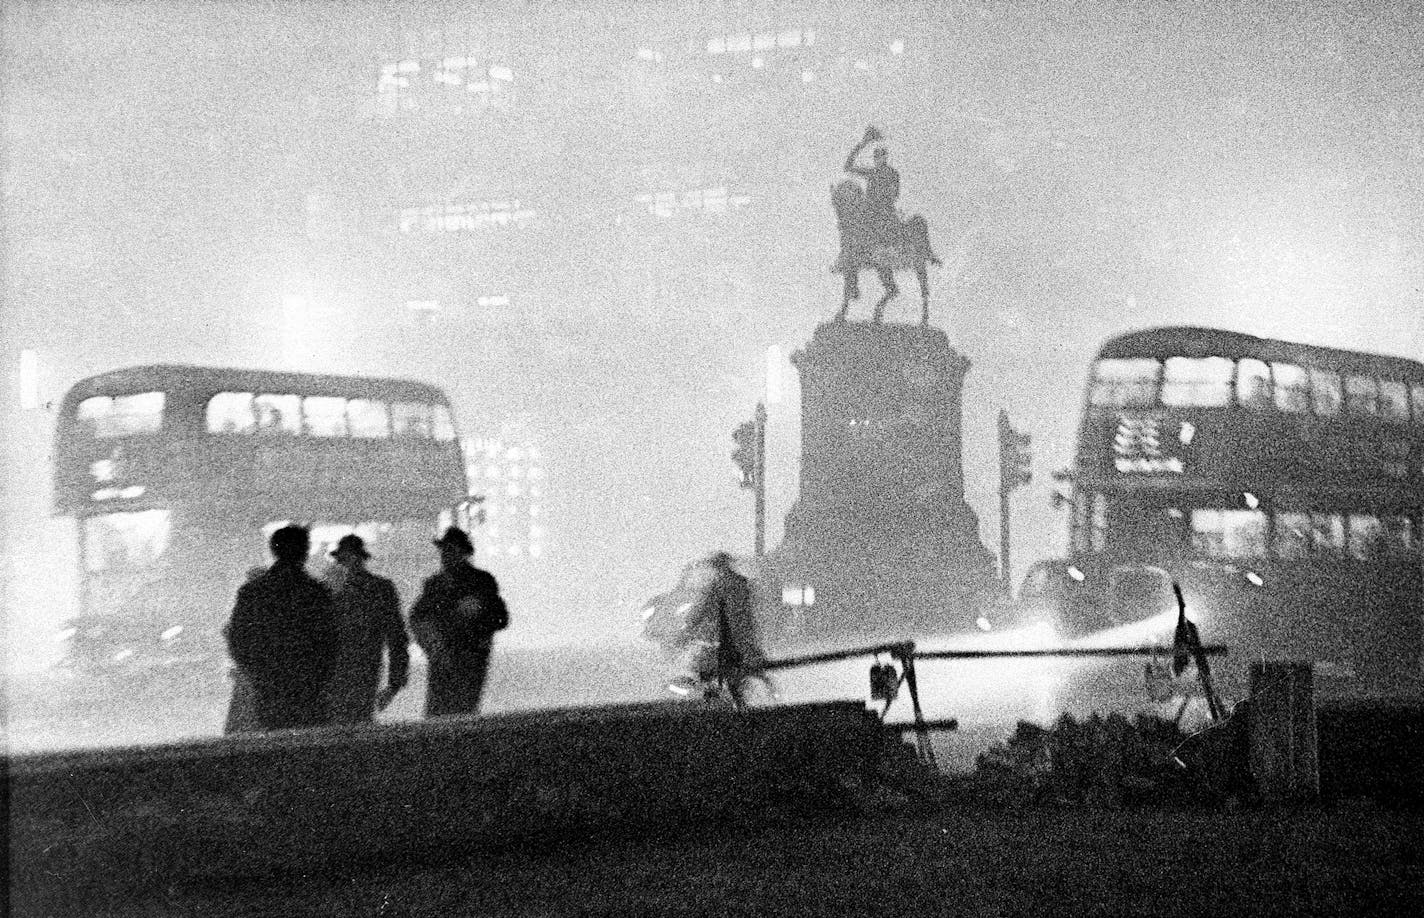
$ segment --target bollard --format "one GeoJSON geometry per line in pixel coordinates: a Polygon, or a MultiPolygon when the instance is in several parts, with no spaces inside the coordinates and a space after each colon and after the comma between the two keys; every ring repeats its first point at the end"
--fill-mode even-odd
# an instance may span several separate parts
{"type": "Polygon", "coordinates": [[[1250,669],[1250,767],[1262,802],[1269,805],[1311,802],[1319,797],[1319,766],[1317,728],[1313,694],[1313,670],[1311,664],[1299,662],[1253,663],[1250,669]]]}

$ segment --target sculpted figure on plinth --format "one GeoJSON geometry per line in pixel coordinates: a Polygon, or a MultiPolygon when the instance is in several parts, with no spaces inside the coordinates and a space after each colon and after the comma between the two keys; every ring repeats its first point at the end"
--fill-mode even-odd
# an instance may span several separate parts
{"type": "Polygon", "coordinates": [[[930,246],[927,223],[922,216],[902,217],[897,206],[900,186],[899,174],[889,163],[888,149],[882,144],[874,149],[872,167],[860,165],[858,160],[865,148],[884,139],[879,130],[872,125],[846,158],[844,170],[856,178],[844,180],[832,189],[832,203],[836,213],[840,236],[840,256],[831,270],[843,275],[843,302],[836,320],[846,320],[850,303],[860,297],[859,274],[865,269],[875,270],[885,291],[874,307],[873,321],[882,322],[886,304],[900,292],[893,276],[897,271],[912,270],[917,274],[922,300],[922,324],[929,325],[928,266],[942,264],[930,246]]]}

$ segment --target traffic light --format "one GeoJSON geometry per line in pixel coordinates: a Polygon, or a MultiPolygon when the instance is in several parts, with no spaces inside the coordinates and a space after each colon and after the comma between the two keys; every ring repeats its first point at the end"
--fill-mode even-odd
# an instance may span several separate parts
{"type": "Polygon", "coordinates": [[[1032,477],[1031,468],[1031,435],[1013,430],[1006,411],[1001,410],[998,419],[999,449],[1001,476],[1001,489],[1006,493],[1029,483],[1032,477]]]}
{"type": "Polygon", "coordinates": [[[757,426],[755,421],[747,421],[737,426],[733,432],[733,438],[736,448],[730,456],[741,473],[740,487],[752,489],[755,485],[757,458],[757,426]]]}

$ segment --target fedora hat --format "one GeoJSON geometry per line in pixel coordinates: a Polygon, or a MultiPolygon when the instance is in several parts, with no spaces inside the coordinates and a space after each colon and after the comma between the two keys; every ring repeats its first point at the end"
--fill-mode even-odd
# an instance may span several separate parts
{"type": "Polygon", "coordinates": [[[432,540],[432,544],[437,546],[455,548],[466,554],[473,554],[474,548],[468,535],[462,530],[456,527],[449,527],[438,539],[432,540]]]}

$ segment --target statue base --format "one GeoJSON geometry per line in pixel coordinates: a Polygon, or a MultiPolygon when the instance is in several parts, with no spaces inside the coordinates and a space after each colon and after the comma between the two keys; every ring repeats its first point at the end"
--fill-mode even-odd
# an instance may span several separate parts
{"type": "Polygon", "coordinates": [[[799,497],[787,516],[785,540],[768,557],[768,570],[802,606],[786,605],[788,632],[812,636],[897,637],[972,629],[982,601],[995,593],[994,559],[979,539],[977,516],[964,500],[961,448],[961,391],[970,362],[951,347],[943,330],[919,325],[835,321],[818,326],[811,341],[792,357],[802,383],[802,465],[799,497]]]}

